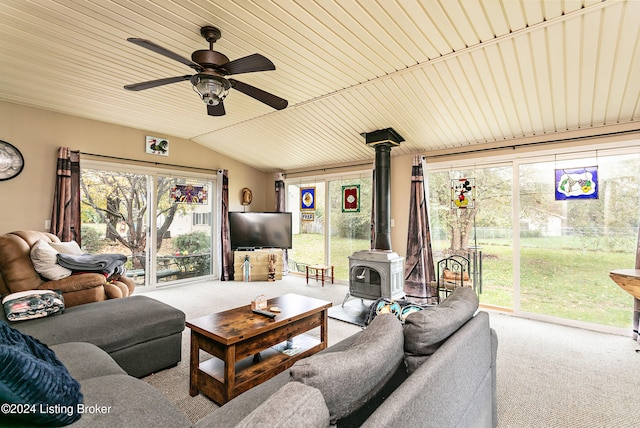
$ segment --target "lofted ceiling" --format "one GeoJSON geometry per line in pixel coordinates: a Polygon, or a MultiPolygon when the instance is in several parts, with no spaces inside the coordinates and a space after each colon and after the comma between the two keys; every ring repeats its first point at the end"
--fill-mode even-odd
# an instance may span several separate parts
{"type": "Polygon", "coordinates": [[[364,162],[374,157],[359,133],[392,127],[406,139],[392,154],[461,152],[475,147],[514,145],[532,138],[553,140],[568,130],[599,134],[614,126],[640,129],[640,1],[548,0],[301,0],[1,0],[0,5],[0,100],[140,129],[168,138],[175,136],[191,140],[264,171],[289,171],[328,165],[364,162]],[[198,31],[204,24],[219,27],[223,37],[213,46],[232,60],[259,52],[274,62],[277,70],[233,76],[288,100],[290,106],[279,112],[235,90],[225,99],[226,116],[208,117],[205,105],[186,81],[138,92],[123,90],[125,84],[194,73],[187,66],[126,41],[130,37],[145,38],[189,59],[191,52],[209,47],[198,31]]]}

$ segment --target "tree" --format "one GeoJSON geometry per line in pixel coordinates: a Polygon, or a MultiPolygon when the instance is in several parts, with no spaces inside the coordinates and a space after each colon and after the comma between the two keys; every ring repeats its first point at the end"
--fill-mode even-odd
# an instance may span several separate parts
{"type": "Polygon", "coordinates": [[[431,223],[447,229],[449,241],[449,251],[455,253],[468,248],[474,231],[474,227],[511,227],[511,167],[490,167],[481,169],[452,171],[429,174],[429,187],[431,195],[431,201],[436,198],[436,206],[430,211],[436,215],[431,219],[431,223]],[[475,178],[476,194],[474,207],[461,209],[457,208],[452,209],[452,181],[462,178],[475,178]]]}
{"type": "MultiPolygon", "coordinates": [[[[129,249],[134,256],[133,261],[133,268],[143,267],[147,233],[146,215],[149,210],[148,185],[148,176],[140,174],[126,173],[110,171],[83,170],[81,182],[83,208],[87,207],[94,213],[83,215],[83,218],[94,217],[106,225],[105,239],[116,241],[129,249]]],[[[172,203],[169,199],[170,187],[176,184],[176,178],[158,177],[155,189],[156,201],[158,201],[158,218],[163,220],[158,226],[158,233],[157,244],[159,249],[166,232],[172,223],[179,205],[172,203]]]]}

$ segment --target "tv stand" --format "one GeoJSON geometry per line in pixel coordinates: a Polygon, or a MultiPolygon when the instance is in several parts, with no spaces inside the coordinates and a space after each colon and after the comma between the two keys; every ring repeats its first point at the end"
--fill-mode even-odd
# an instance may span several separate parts
{"type": "Polygon", "coordinates": [[[274,279],[278,280],[282,279],[282,271],[283,263],[282,261],[283,249],[257,249],[253,250],[238,250],[234,251],[234,280],[239,281],[244,281],[244,263],[247,256],[251,268],[249,281],[269,281],[269,256],[275,256],[275,275],[274,279]]]}

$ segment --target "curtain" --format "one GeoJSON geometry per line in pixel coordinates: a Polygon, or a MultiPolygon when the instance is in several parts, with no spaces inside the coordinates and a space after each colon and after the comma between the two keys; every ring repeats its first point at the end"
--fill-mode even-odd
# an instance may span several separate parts
{"type": "MultiPolygon", "coordinates": [[[[286,196],[284,178],[284,173],[275,173],[275,212],[285,212],[286,208],[286,196]]],[[[283,249],[282,259],[283,261],[283,268],[282,266],[283,275],[287,275],[289,273],[288,262],[288,249],[283,249]]]]}
{"type": "Polygon", "coordinates": [[[80,152],[71,150],[65,147],[59,147],[58,152],[56,174],[56,180],[53,201],[53,207],[52,211],[50,233],[55,234],[62,242],[75,241],[81,246],[81,238],[80,227],[81,223],[80,206],[80,152]]]}
{"type": "Polygon", "coordinates": [[[229,226],[228,218],[229,210],[229,197],[228,170],[219,170],[217,175],[218,195],[218,210],[220,241],[219,250],[219,265],[220,279],[223,281],[229,281],[234,279],[233,255],[231,249],[229,226]]]}
{"type": "Polygon", "coordinates": [[[426,303],[437,303],[438,290],[436,285],[432,285],[436,279],[431,244],[431,238],[429,224],[426,188],[424,178],[423,156],[417,155],[413,159],[408,232],[405,271],[404,291],[407,297],[419,298],[426,303]]]}

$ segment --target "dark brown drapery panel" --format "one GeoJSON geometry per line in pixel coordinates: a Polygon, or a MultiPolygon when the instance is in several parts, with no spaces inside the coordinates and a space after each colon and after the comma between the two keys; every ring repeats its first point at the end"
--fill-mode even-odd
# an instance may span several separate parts
{"type": "Polygon", "coordinates": [[[437,303],[438,287],[432,285],[436,279],[432,253],[426,194],[424,185],[423,160],[422,156],[418,155],[413,158],[412,175],[407,246],[405,268],[404,292],[409,297],[428,299],[427,303],[437,303]]]}
{"type": "MultiPolygon", "coordinates": [[[[285,212],[286,208],[286,195],[284,179],[284,174],[280,173],[275,173],[275,212],[285,212]]],[[[284,275],[288,274],[289,271],[288,266],[288,250],[283,248],[283,265],[282,270],[284,275]]]]}
{"type": "Polygon", "coordinates": [[[222,184],[221,198],[220,202],[221,210],[220,209],[221,217],[220,223],[221,225],[221,234],[220,238],[221,246],[221,266],[220,279],[223,281],[229,281],[234,279],[233,255],[231,249],[228,215],[229,213],[229,194],[228,171],[226,169],[218,172],[218,180],[220,180],[222,184]]]}
{"type": "Polygon", "coordinates": [[[80,228],[81,224],[80,209],[80,155],[79,151],[73,151],[65,147],[60,147],[58,151],[56,174],[56,181],[53,199],[53,207],[52,211],[50,232],[54,234],[62,241],[75,241],[81,246],[81,237],[80,228]]]}

